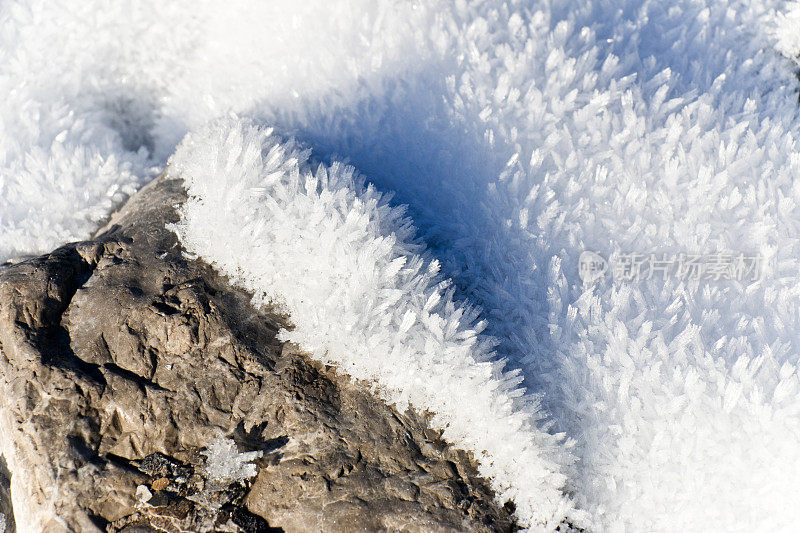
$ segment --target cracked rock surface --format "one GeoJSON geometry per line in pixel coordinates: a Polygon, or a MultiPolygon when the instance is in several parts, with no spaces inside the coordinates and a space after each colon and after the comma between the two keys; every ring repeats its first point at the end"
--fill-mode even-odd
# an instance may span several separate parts
{"type": "Polygon", "coordinates": [[[513,531],[513,505],[499,506],[467,454],[449,447],[426,423],[426,418],[409,410],[403,414],[375,398],[367,388],[315,362],[290,345],[277,341],[276,333],[289,322],[277,312],[257,312],[250,304],[248,295],[232,288],[207,265],[184,257],[175,237],[164,225],[177,220],[175,206],[185,198],[181,182],[160,178],[134,196],[92,240],[65,246],[46,255],[0,266],[0,455],[0,512],[6,516],[6,531],[142,532],[163,531],[513,531]],[[214,480],[206,464],[209,443],[221,438],[232,440],[239,453],[256,452],[254,477],[214,480]]]}

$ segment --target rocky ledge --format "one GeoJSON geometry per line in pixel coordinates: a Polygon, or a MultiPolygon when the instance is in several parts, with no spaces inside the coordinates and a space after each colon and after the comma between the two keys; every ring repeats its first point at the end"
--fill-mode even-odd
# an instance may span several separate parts
{"type": "Polygon", "coordinates": [[[163,531],[514,531],[513,505],[497,506],[485,480],[479,478],[469,455],[447,445],[427,424],[424,414],[398,411],[374,397],[367,387],[313,361],[295,347],[277,341],[277,330],[288,325],[288,319],[276,312],[256,312],[247,294],[232,288],[206,264],[185,257],[174,235],[164,225],[178,219],[175,207],[186,198],[180,182],[160,178],[134,196],[92,240],[68,245],[43,256],[0,266],[0,466],[0,507],[6,531],[142,532],[163,531]]]}

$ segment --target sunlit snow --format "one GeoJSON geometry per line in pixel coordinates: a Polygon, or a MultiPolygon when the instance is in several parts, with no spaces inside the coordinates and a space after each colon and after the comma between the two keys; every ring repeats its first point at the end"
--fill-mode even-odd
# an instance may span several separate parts
{"type": "Polygon", "coordinates": [[[185,179],[192,195],[177,229],[185,245],[256,293],[256,304],[275,298],[291,310],[296,329],[283,335],[357,377],[373,379],[380,393],[402,405],[433,409],[450,440],[473,451],[502,499],[514,498],[523,524],[553,528],[565,517],[594,531],[771,531],[800,521],[800,211],[800,163],[797,58],[800,48],[800,3],[777,0],[562,0],[417,2],[402,0],[99,2],[3,1],[0,10],[0,261],[87,237],[113,208],[159,172],[187,132],[169,171],[185,179]],[[617,282],[607,275],[585,285],[579,275],[579,257],[587,250],[609,260],[622,254],[749,254],[764,260],[758,280],[687,280],[674,276],[617,282]]]}

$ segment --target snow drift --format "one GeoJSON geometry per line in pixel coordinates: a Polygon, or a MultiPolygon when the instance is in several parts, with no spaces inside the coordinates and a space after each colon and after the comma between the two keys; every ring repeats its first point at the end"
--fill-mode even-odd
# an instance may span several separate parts
{"type": "MultiPolygon", "coordinates": [[[[508,453],[525,449],[533,463],[515,463],[498,444],[481,457],[502,493],[520,498],[542,486],[523,520],[569,513],[567,499],[554,496],[560,485],[596,531],[771,530],[798,521],[800,409],[800,167],[797,64],[800,4],[781,0],[463,1],[452,2],[370,1],[249,2],[98,3],[50,0],[6,2],[0,7],[0,117],[0,257],[42,251],[65,240],[84,237],[107,211],[155,173],[186,132],[233,111],[299,139],[324,166],[308,167],[299,145],[223,121],[188,138],[173,168],[191,169],[188,152],[216,164],[192,178],[196,208],[218,203],[216,179],[229,185],[227,208],[270,237],[273,211],[309,232],[309,222],[328,220],[338,239],[353,239],[328,271],[298,253],[285,253],[286,280],[305,267],[317,315],[296,315],[298,326],[334,321],[321,294],[356,303],[347,312],[358,317],[350,331],[323,329],[306,344],[332,360],[345,361],[335,346],[375,347],[355,339],[398,337],[398,350],[419,369],[438,363],[437,372],[402,378],[387,372],[385,360],[360,357],[348,370],[361,377],[378,377],[390,398],[433,402],[448,357],[473,370],[458,378],[463,386],[491,383],[492,409],[461,413],[458,405],[439,406],[439,422],[453,425],[452,438],[472,447],[494,442],[492,435],[471,435],[462,424],[474,419],[487,429],[510,419],[508,453]],[[585,287],[578,275],[578,257],[586,249],[608,258],[625,252],[680,254],[748,253],[761,255],[765,272],[757,281],[654,279],[615,284],[608,275],[585,287]],[[454,282],[434,309],[456,351],[432,362],[422,338],[440,339],[418,319],[393,315],[392,297],[416,314],[415,291],[431,295],[445,278],[454,282]],[[370,284],[349,293],[334,280],[371,270],[370,284]],[[264,167],[278,173],[255,196],[233,179],[262,180],[264,167]],[[294,221],[301,202],[319,209],[316,219],[294,221]],[[419,241],[394,207],[403,204],[418,230],[419,241]],[[486,358],[522,371],[523,385],[486,358]],[[259,143],[276,150],[275,161],[256,158],[259,143]],[[371,188],[345,170],[344,159],[365,174],[371,188]],[[402,282],[402,294],[368,292],[402,282]],[[451,300],[480,306],[480,317],[469,313],[451,300]],[[424,270],[434,257],[440,262],[440,275],[424,270]],[[331,186],[343,204],[321,198],[331,186]],[[320,178],[304,190],[309,171],[320,178]]],[[[228,257],[221,245],[244,238],[239,227],[233,236],[186,242],[258,292],[260,265],[249,264],[250,253],[267,253],[255,245],[228,257]]],[[[204,231],[187,210],[184,235],[204,231]]],[[[305,250],[334,253],[320,241],[305,250]]]]}

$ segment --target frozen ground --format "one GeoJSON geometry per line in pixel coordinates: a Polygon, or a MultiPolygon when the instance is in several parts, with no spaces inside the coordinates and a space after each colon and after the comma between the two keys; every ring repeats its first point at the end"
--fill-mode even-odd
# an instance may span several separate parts
{"type": "MultiPolygon", "coordinates": [[[[0,4],[0,259],[47,250],[65,241],[86,237],[111,208],[158,172],[187,131],[199,131],[181,150],[176,171],[191,171],[191,143],[216,164],[195,176],[196,213],[204,203],[230,207],[217,213],[221,228],[231,219],[279,213],[287,224],[306,225],[296,208],[329,185],[280,188],[306,163],[262,158],[253,145],[284,142],[250,128],[265,124],[311,148],[313,158],[328,165],[345,158],[378,189],[368,193],[357,182],[337,181],[343,201],[321,210],[326,230],[347,241],[336,269],[319,268],[273,296],[286,300],[302,289],[316,300],[293,304],[300,337],[317,356],[343,362],[348,355],[334,350],[374,338],[385,344],[364,347],[350,372],[379,378],[395,399],[433,403],[456,440],[475,448],[500,490],[523,501],[519,516],[532,524],[554,523],[567,514],[598,531],[771,530],[800,521],[800,374],[800,168],[797,63],[800,46],[800,5],[786,1],[596,0],[501,2],[314,1],[302,2],[70,2],[47,0],[0,4]],[[613,284],[609,275],[588,286],[578,276],[578,256],[587,248],[607,258],[625,253],[708,254],[720,252],[759,254],[765,269],[759,281],[652,279],[613,284]],[[441,279],[452,278],[455,299],[480,306],[486,329],[477,337],[446,295],[435,311],[453,329],[441,333],[459,347],[451,367],[413,355],[439,352],[425,343],[443,340],[434,326],[394,321],[391,298],[425,309],[414,293],[434,290],[424,270],[403,273],[418,255],[441,262],[441,279]],[[525,399],[501,385],[482,402],[475,401],[501,376],[474,362],[489,354],[486,335],[496,338],[495,354],[525,375],[525,399]],[[406,204],[426,253],[395,214],[356,199],[393,191],[392,205],[406,204]],[[403,292],[355,295],[337,290],[337,279],[357,279],[372,268],[375,289],[403,292]],[[426,372],[398,379],[388,342],[426,372]],[[454,381],[466,401],[437,404],[454,381]],[[517,420],[506,428],[519,438],[497,439],[498,420],[517,420]],[[346,315],[321,312],[336,302],[353,302],[346,315]],[[261,185],[257,195],[235,184],[235,175],[261,185]],[[233,110],[242,118],[202,125],[233,110]],[[343,316],[353,318],[347,335],[337,337],[343,316]],[[402,267],[382,263],[388,257],[408,256],[402,267]],[[341,207],[362,215],[349,221],[341,207]],[[224,144],[239,133],[241,144],[224,144]]],[[[246,234],[214,235],[189,206],[183,228],[191,248],[226,268],[240,268],[240,282],[255,288],[269,279],[251,263],[259,242],[233,255],[220,243],[240,245],[246,234]]],[[[311,233],[295,237],[302,247],[287,247],[277,264],[292,274],[320,250],[311,233]]],[[[274,238],[274,219],[262,221],[261,238],[274,238]]]]}

